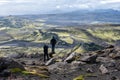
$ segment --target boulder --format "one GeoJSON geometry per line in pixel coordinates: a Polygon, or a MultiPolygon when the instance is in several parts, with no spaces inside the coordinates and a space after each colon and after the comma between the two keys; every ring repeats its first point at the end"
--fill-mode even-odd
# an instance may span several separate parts
{"type": "Polygon", "coordinates": [[[91,73],[93,73],[93,70],[90,68],[88,68],[86,72],[91,73]]]}
{"type": "Polygon", "coordinates": [[[33,60],[31,65],[36,65],[35,60],[34,62],[33,60]]]}
{"type": "Polygon", "coordinates": [[[12,58],[16,58],[20,55],[16,53],[17,54],[13,53],[15,54],[8,54],[7,57],[12,58]]]}
{"type": "Polygon", "coordinates": [[[79,61],[74,61],[70,64],[69,68],[70,68],[70,65],[72,70],[81,69],[81,66],[87,64],[85,62],[79,61]]]}
{"type": "Polygon", "coordinates": [[[120,52],[116,53],[118,54],[113,54],[112,58],[115,59],[120,59],[120,52]]]}
{"type": "Polygon", "coordinates": [[[17,53],[19,54],[15,57],[13,58],[22,58],[26,56],[25,53],[17,53]]]}
{"type": "Polygon", "coordinates": [[[34,58],[40,58],[42,55],[43,54],[35,53],[34,56],[34,58]]]}
{"type": "Polygon", "coordinates": [[[83,65],[87,63],[80,61],[79,61],[74,61],[70,64],[73,65],[83,65]]]}
{"type": "Polygon", "coordinates": [[[17,68],[22,69],[20,70],[25,70],[24,66],[21,64],[17,62],[12,59],[6,58],[0,58],[0,72],[6,69],[17,68]]]}
{"type": "Polygon", "coordinates": [[[90,56],[82,56],[82,58],[80,60],[87,63],[95,63],[97,58],[97,54],[94,54],[90,56]]]}
{"type": "Polygon", "coordinates": [[[105,53],[98,55],[102,57],[107,57],[108,56],[112,53],[116,51],[115,50],[114,48],[110,49],[107,49],[103,50],[104,52],[105,53]]]}
{"type": "Polygon", "coordinates": [[[120,71],[120,62],[116,62],[115,68],[119,71],[120,71]]]}
{"type": "Polygon", "coordinates": [[[108,70],[103,64],[99,67],[99,71],[100,70],[102,74],[106,74],[110,72],[108,70]]]}
{"type": "Polygon", "coordinates": [[[110,45],[105,48],[114,48],[114,45],[110,45]]]}
{"type": "Polygon", "coordinates": [[[56,52],[52,52],[50,53],[49,54],[50,58],[53,58],[53,56],[55,53],[56,52]]]}
{"type": "Polygon", "coordinates": [[[113,60],[113,59],[106,57],[97,57],[96,61],[99,62],[105,63],[110,62],[114,61],[113,60]]]}
{"type": "Polygon", "coordinates": [[[0,77],[7,77],[11,75],[11,74],[10,70],[6,70],[8,69],[4,70],[0,73],[0,77]]]}
{"type": "Polygon", "coordinates": [[[21,66],[23,65],[17,62],[12,59],[6,58],[0,58],[0,76],[2,77],[6,77],[10,76],[11,73],[10,70],[11,69],[19,68],[21,70],[25,70],[24,66],[21,66]]]}
{"type": "MultiPolygon", "coordinates": [[[[54,64],[48,66],[48,70],[51,72],[56,72],[63,71],[63,70],[67,68],[64,68],[68,65],[67,64],[66,62],[58,62],[54,64]]],[[[70,66],[69,67],[70,69],[70,66]]]]}
{"type": "Polygon", "coordinates": [[[75,51],[74,53],[72,53],[63,61],[70,63],[75,60],[76,55],[75,51]]]}
{"type": "Polygon", "coordinates": [[[55,63],[55,58],[52,58],[46,62],[45,65],[47,66],[52,64],[55,63]]]}
{"type": "Polygon", "coordinates": [[[116,62],[114,61],[112,61],[106,64],[108,67],[115,67],[116,66],[116,62]]]}
{"type": "Polygon", "coordinates": [[[105,51],[103,50],[99,50],[95,52],[98,54],[104,54],[105,51]]]}
{"type": "Polygon", "coordinates": [[[118,77],[114,76],[110,78],[112,79],[110,80],[120,80],[118,77]]]}

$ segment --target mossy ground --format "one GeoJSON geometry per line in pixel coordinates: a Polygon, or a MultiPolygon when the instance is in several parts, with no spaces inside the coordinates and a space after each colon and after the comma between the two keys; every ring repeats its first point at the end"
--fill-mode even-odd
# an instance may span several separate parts
{"type": "MultiPolygon", "coordinates": [[[[0,35],[1,36],[2,36],[0,39],[1,46],[0,51],[1,55],[0,56],[3,56],[7,54],[13,54],[20,53],[31,54],[38,53],[42,54],[43,52],[43,46],[36,46],[42,43],[43,44],[47,44],[51,47],[49,43],[52,36],[56,36],[58,38],[58,42],[57,45],[59,46],[59,43],[61,43],[60,46],[62,47],[58,47],[56,49],[56,53],[63,53],[59,55],[62,56],[62,54],[67,53],[76,46],[80,43],[87,43],[96,42],[100,39],[102,41],[104,41],[108,43],[113,44],[116,42],[114,41],[120,40],[120,28],[118,25],[117,27],[113,26],[104,26],[92,28],[90,27],[86,29],[84,29],[77,27],[65,27],[59,28],[57,27],[53,28],[49,28],[47,29],[41,26],[40,25],[40,29],[36,29],[39,28],[32,25],[28,26],[30,27],[27,26],[19,28],[5,28],[0,30],[5,33],[1,34],[0,35]],[[22,40],[27,41],[31,44],[32,43],[33,43],[32,46],[26,46],[26,44],[20,44],[22,45],[21,48],[18,44],[18,46],[12,46],[7,44],[11,41],[13,40],[22,41],[22,40]],[[69,47],[68,44],[71,46],[73,47],[69,47]],[[6,36],[3,36],[4,34],[6,36]],[[3,45],[4,44],[6,45],[3,45]]],[[[75,52],[80,53],[91,50],[94,48],[86,47],[87,45],[84,46],[79,48],[75,50],[75,52]]],[[[96,50],[100,48],[101,47],[95,46],[93,47],[97,47],[96,50]]],[[[50,48],[49,50],[49,52],[51,52],[50,48]]],[[[99,43],[98,45],[102,43],[98,42],[99,43]]],[[[10,44],[12,44],[11,42],[10,44]]]]}

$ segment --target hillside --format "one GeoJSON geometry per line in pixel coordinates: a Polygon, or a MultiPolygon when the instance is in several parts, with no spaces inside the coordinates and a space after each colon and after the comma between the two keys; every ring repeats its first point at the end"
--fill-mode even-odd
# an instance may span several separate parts
{"type": "Polygon", "coordinates": [[[22,79],[29,80],[27,79],[33,80],[33,79],[37,80],[41,79],[46,80],[64,80],[62,79],[69,80],[79,80],[77,79],[84,80],[98,80],[99,78],[103,80],[119,80],[119,78],[118,74],[120,73],[120,69],[115,66],[119,66],[120,50],[119,51],[120,43],[120,16],[119,11],[111,10],[105,10],[98,11],[100,10],[96,11],[75,11],[66,13],[54,14],[29,15],[18,15],[14,16],[14,15],[0,17],[0,80],[3,79],[9,80],[9,78],[13,79],[16,75],[16,79],[22,79]],[[46,62],[43,62],[43,48],[44,44],[47,44],[49,48],[48,51],[49,55],[51,52],[51,48],[50,41],[53,36],[56,38],[57,42],[55,50],[55,53],[51,59],[46,62]]]}
{"type": "MultiPolygon", "coordinates": [[[[12,16],[2,17],[0,20],[1,20],[0,33],[1,39],[0,37],[1,55],[2,55],[7,53],[5,48],[7,47],[7,51],[8,50],[13,53],[17,53],[16,49],[24,53],[31,53],[35,51],[36,52],[42,51],[42,47],[44,43],[50,44],[49,43],[49,42],[52,36],[55,36],[58,40],[58,44],[57,46],[58,50],[58,54],[60,50],[58,49],[66,50],[62,52],[66,53],[64,52],[68,51],[63,48],[67,48],[69,50],[78,45],[79,44],[84,44],[86,45],[76,51],[87,51],[98,50],[110,44],[117,45],[119,45],[118,41],[120,40],[120,25],[118,24],[107,24],[109,23],[101,24],[103,23],[97,24],[79,24],[81,25],[72,24],[74,26],[68,26],[67,24],[71,24],[71,22],[72,21],[67,21],[67,23],[65,21],[65,25],[63,26],[64,23],[57,25],[57,23],[50,19],[52,18],[49,17],[61,15],[63,14],[54,15],[54,14],[52,15],[46,15],[42,16],[42,15],[37,16],[39,15],[33,16],[35,15],[23,16],[12,16]],[[47,23],[49,22],[49,20],[49,19],[54,22],[47,23]],[[90,46],[94,46],[95,44],[95,47],[91,48],[90,47],[90,46]],[[34,47],[34,49],[35,50],[32,50],[31,47],[34,47]],[[47,16],[48,20],[45,20],[47,16]],[[87,44],[88,46],[88,47],[86,46],[87,44]],[[95,48],[96,46],[98,48],[95,48]],[[29,50],[30,48],[30,52],[29,50]],[[52,24],[53,23],[55,24],[52,24]],[[13,48],[14,47],[16,48],[13,48]]],[[[73,12],[69,14],[75,15],[73,14],[73,12]]],[[[60,18],[64,19],[63,17],[60,18]]],[[[82,12],[85,13],[87,12],[82,12]]],[[[57,17],[56,20],[57,22],[57,17]]],[[[65,13],[64,15],[66,15],[65,13]]]]}
{"type": "Polygon", "coordinates": [[[0,56],[9,56],[13,54],[24,53],[28,54],[38,53],[42,54],[43,52],[42,48],[45,43],[49,45],[49,47],[51,47],[49,43],[52,36],[54,36],[58,39],[56,48],[57,52],[55,53],[60,53],[62,50],[62,53],[66,53],[67,51],[71,51],[72,48],[76,47],[80,44],[82,44],[82,47],[77,47],[79,48],[75,51],[78,52],[83,52],[99,50],[103,49],[106,46],[110,44],[114,45],[119,46],[120,34],[120,28],[119,26],[103,25],[88,25],[90,26],[68,27],[56,27],[52,28],[52,27],[47,28],[43,26],[39,27],[40,28],[33,26],[29,26],[18,28],[5,28],[0,30],[1,34],[0,35],[1,36],[0,40],[0,44],[1,54],[0,56]]]}
{"type": "MultiPolygon", "coordinates": [[[[101,50],[96,51],[92,51],[85,53],[78,53],[74,52],[74,51],[64,55],[65,56],[61,56],[57,54],[54,54],[54,55],[51,59],[46,62],[43,62],[43,54],[37,54],[39,53],[33,54],[20,54],[16,56],[9,58],[8,57],[4,58],[0,58],[0,79],[7,80],[11,79],[15,79],[20,80],[18,79],[31,80],[41,80],[39,79],[46,80],[64,80],[62,79],[69,80],[100,80],[98,79],[105,80],[119,80],[120,78],[119,74],[120,74],[120,50],[119,46],[118,48],[111,45],[101,50]]],[[[62,54],[64,53],[59,53],[62,54]]]]}

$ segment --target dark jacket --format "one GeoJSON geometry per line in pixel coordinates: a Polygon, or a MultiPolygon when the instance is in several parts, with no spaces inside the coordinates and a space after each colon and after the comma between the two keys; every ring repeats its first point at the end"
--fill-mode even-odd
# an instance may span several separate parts
{"type": "Polygon", "coordinates": [[[57,42],[55,38],[52,38],[50,42],[52,44],[50,45],[55,45],[57,42]]]}
{"type": "Polygon", "coordinates": [[[44,45],[43,49],[44,47],[44,53],[48,53],[48,46],[46,45],[44,45]]]}

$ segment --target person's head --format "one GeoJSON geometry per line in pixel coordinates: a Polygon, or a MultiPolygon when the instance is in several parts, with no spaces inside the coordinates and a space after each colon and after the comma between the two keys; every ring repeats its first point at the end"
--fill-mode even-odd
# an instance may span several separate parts
{"type": "Polygon", "coordinates": [[[53,39],[55,39],[54,35],[52,38],[53,39]]]}

